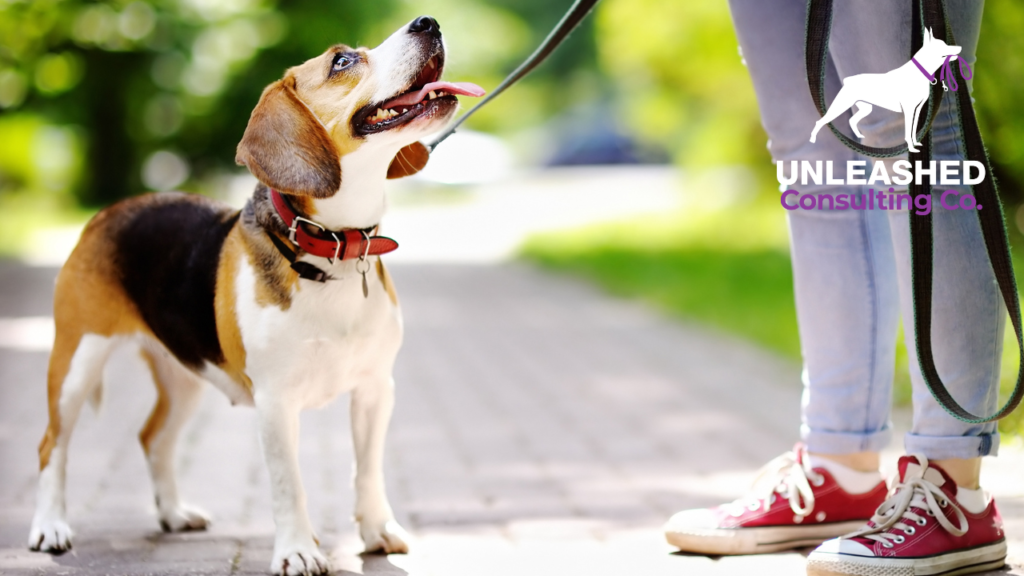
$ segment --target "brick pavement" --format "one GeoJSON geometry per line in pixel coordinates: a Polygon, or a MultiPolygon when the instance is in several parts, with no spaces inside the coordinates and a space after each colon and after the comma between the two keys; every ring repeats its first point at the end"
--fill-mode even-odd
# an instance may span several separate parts
{"type": "MultiPolygon", "coordinates": [[[[303,417],[301,460],[312,520],[338,574],[470,576],[536,575],[803,574],[800,552],[720,559],[673,554],[660,537],[659,526],[673,511],[737,496],[761,464],[789,447],[795,437],[799,397],[798,368],[746,344],[701,328],[665,320],[634,303],[610,299],[581,283],[545,275],[525,265],[400,265],[393,267],[406,317],[406,342],[397,367],[398,399],[385,457],[389,491],[396,513],[415,538],[410,556],[359,556],[359,542],[349,518],[353,499],[350,484],[352,454],[345,398],[303,417]]],[[[76,533],[74,552],[56,558],[24,549],[34,498],[35,447],[45,422],[44,380],[46,351],[0,347],[0,574],[265,574],[270,561],[273,534],[266,474],[257,443],[253,411],[232,407],[212,388],[185,435],[180,455],[183,494],[215,515],[209,532],[165,536],[156,523],[148,478],[136,437],[155,395],[132,354],[108,373],[105,403],[98,415],[85,409],[72,444],[69,471],[69,519],[76,533]]],[[[1013,568],[996,574],[1024,574],[1024,451],[1007,448],[1005,457],[988,463],[984,484],[996,493],[1009,522],[1013,568]]],[[[0,319],[49,315],[53,270],[0,262],[0,319]]]]}

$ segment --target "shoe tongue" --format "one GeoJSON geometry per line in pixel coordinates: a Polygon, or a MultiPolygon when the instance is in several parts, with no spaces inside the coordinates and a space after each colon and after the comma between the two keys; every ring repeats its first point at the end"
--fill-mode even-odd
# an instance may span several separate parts
{"type": "Polygon", "coordinates": [[[900,482],[903,483],[913,479],[922,478],[941,488],[946,492],[955,495],[956,492],[955,483],[944,470],[932,463],[922,464],[928,461],[922,457],[914,455],[900,457],[898,464],[900,482]]]}

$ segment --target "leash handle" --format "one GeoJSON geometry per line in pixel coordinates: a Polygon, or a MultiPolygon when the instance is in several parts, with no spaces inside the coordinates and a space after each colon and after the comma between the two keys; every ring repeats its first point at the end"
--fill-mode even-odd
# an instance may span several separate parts
{"type": "MultiPolygon", "coordinates": [[[[968,90],[955,92],[966,158],[983,163],[988,178],[973,186],[974,196],[984,209],[975,211],[980,224],[991,266],[1016,335],[1020,362],[1015,387],[1006,403],[991,416],[978,416],[964,409],[952,396],[939,376],[935,363],[931,339],[933,264],[935,258],[931,213],[919,216],[910,210],[911,264],[915,341],[919,365],[927,387],[937,402],[952,416],[963,422],[976,424],[994,421],[1009,415],[1024,399],[1024,331],[1022,327],[1020,302],[1010,256],[1002,206],[968,90]]],[[[832,11],[832,0],[808,0],[808,16],[805,50],[809,85],[815,102],[824,115],[824,69],[832,11]]],[[[923,26],[930,27],[936,38],[955,45],[955,40],[944,11],[942,0],[913,0],[912,56],[923,45],[923,26]]],[[[930,90],[928,118],[919,152],[908,154],[911,162],[921,161],[926,164],[931,160],[931,122],[945,91],[936,83],[930,90]]],[[[907,151],[907,147],[877,148],[865,147],[841,134],[829,124],[833,131],[846,146],[869,156],[882,157],[895,156],[907,151]]],[[[911,196],[931,195],[931,184],[917,184],[915,178],[909,185],[911,196]]]]}
{"type": "Polygon", "coordinates": [[[547,58],[568,36],[581,22],[599,0],[576,0],[570,9],[537,49],[525,61],[503,80],[501,84],[492,91],[480,102],[454,122],[440,135],[426,146],[432,152],[434,148],[450,136],[472,115],[479,109],[529,73],[547,58]]]}

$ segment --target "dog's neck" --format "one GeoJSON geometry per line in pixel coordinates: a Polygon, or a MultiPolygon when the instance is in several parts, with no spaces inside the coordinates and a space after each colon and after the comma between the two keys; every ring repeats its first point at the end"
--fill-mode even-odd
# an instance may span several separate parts
{"type": "Polygon", "coordinates": [[[385,183],[389,165],[399,149],[392,146],[378,146],[365,145],[354,151],[341,157],[341,185],[337,193],[329,198],[312,200],[313,212],[312,218],[329,229],[338,230],[349,228],[359,229],[373,227],[379,223],[386,209],[385,183]]]}
{"type": "MultiPolygon", "coordinates": [[[[930,73],[933,73],[941,67],[945,60],[946,56],[934,52],[929,50],[927,45],[925,45],[912,57],[924,68],[930,73]]],[[[913,65],[909,61],[908,65],[913,65]]]]}

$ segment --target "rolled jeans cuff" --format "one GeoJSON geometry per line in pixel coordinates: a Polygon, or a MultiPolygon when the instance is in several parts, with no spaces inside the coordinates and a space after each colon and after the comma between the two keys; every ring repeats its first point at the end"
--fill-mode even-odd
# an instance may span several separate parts
{"type": "Polygon", "coordinates": [[[998,433],[964,436],[927,436],[907,433],[905,437],[905,450],[907,454],[922,454],[929,459],[948,459],[953,458],[966,459],[984,456],[995,456],[998,452],[1000,438],[998,433]]]}
{"type": "Polygon", "coordinates": [[[888,445],[892,437],[891,425],[887,425],[880,430],[871,432],[846,432],[813,430],[805,424],[801,426],[801,438],[808,451],[825,454],[848,454],[867,451],[876,452],[880,451],[888,445]]]}

